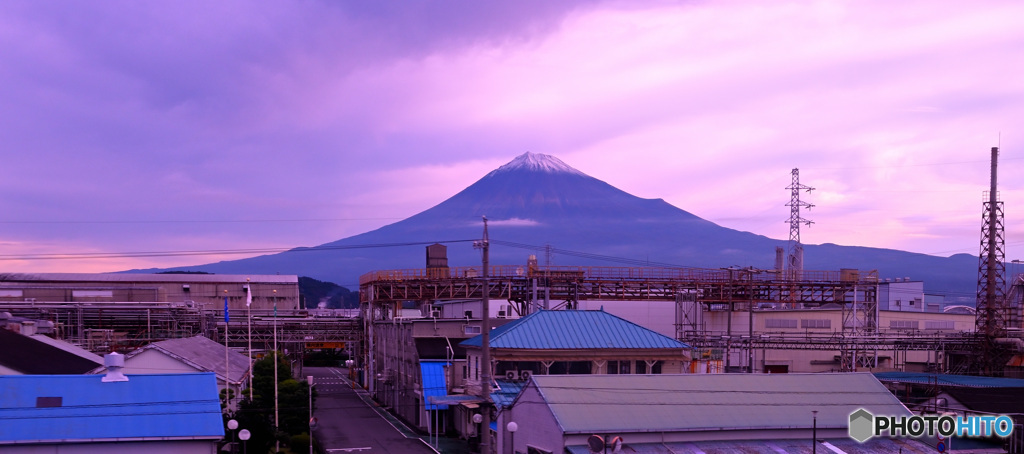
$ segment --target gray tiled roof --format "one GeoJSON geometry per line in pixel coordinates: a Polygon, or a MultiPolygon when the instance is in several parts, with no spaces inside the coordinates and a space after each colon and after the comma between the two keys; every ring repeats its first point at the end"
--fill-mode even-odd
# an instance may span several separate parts
{"type": "Polygon", "coordinates": [[[532,385],[537,387],[565,433],[580,433],[718,430],[809,428],[812,422],[812,410],[818,410],[817,428],[847,428],[849,415],[861,407],[875,414],[890,415],[910,414],[908,410],[870,373],[843,373],[839,374],[694,374],[672,375],[534,375],[532,385]]]}
{"type": "MultiPolygon", "coordinates": [[[[125,358],[129,358],[148,349],[154,349],[187,363],[201,371],[215,373],[218,377],[223,378],[225,370],[225,346],[201,335],[187,338],[170,339],[153,343],[128,354],[125,358]]],[[[245,355],[231,350],[228,355],[230,363],[229,369],[231,382],[240,382],[249,374],[250,359],[245,355]]]]}

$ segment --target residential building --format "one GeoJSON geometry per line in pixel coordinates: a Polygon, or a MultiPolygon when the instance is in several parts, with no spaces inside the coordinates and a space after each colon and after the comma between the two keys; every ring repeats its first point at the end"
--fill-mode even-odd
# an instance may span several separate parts
{"type": "Polygon", "coordinates": [[[108,375],[22,375],[0,376],[0,429],[0,451],[7,453],[108,453],[216,453],[218,441],[223,439],[224,431],[214,374],[208,373],[178,374],[123,375],[115,371],[108,375]]]}
{"type": "MultiPolygon", "coordinates": [[[[492,330],[490,338],[492,377],[504,377],[511,380],[535,374],[545,375],[560,374],[674,374],[689,371],[689,345],[645,328],[603,311],[557,310],[541,310],[492,330]]],[[[461,372],[469,394],[479,394],[481,387],[481,336],[476,336],[461,343],[467,350],[467,363],[461,372]]]]}
{"type": "MultiPolygon", "coordinates": [[[[241,397],[242,390],[249,386],[251,364],[248,356],[228,349],[224,346],[203,336],[196,336],[187,338],[171,339],[152,343],[124,355],[124,374],[187,374],[201,372],[213,373],[216,378],[217,388],[222,391],[228,386],[232,391],[232,405],[241,397]]],[[[105,373],[106,369],[101,367],[91,371],[95,373],[105,373]]]]}
{"type": "MultiPolygon", "coordinates": [[[[541,310],[497,328],[491,332],[490,340],[493,382],[491,396],[495,411],[492,421],[496,421],[507,403],[530,377],[542,375],[637,374],[679,374],[693,369],[688,345],[603,311],[559,310],[541,310]]],[[[460,371],[467,395],[479,396],[482,385],[481,376],[482,336],[477,336],[460,343],[467,351],[466,360],[460,371]]],[[[451,414],[456,428],[469,428],[464,437],[479,433],[472,424],[473,415],[480,411],[470,405],[460,405],[451,414]]],[[[496,435],[494,426],[491,433],[493,440],[496,435]]]]}
{"type": "Polygon", "coordinates": [[[934,443],[910,438],[873,438],[862,444],[850,439],[848,429],[850,415],[861,408],[878,415],[912,415],[905,406],[869,373],[825,373],[821,374],[535,375],[507,410],[499,414],[497,452],[586,454],[592,452],[588,444],[598,440],[611,451],[616,443],[623,452],[667,453],[730,452],[753,452],[808,453],[816,443],[818,452],[891,452],[918,453],[935,452],[934,443]],[[512,421],[518,426],[514,433],[507,429],[512,421]]]}
{"type": "Polygon", "coordinates": [[[25,322],[19,325],[20,333],[0,328],[0,375],[45,375],[84,374],[99,366],[103,362],[100,357],[79,347],[38,334],[32,334],[33,323],[25,322]]]}

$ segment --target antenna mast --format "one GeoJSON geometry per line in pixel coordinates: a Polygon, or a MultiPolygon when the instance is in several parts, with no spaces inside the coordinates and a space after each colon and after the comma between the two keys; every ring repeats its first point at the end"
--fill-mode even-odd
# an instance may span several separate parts
{"type": "Polygon", "coordinates": [[[801,217],[800,212],[801,207],[808,209],[812,208],[814,205],[800,200],[800,192],[805,189],[809,194],[814,188],[799,183],[799,168],[794,168],[791,173],[792,175],[792,184],[785,189],[791,190],[791,201],[785,206],[789,206],[791,210],[790,217],[787,222],[790,224],[789,247],[789,253],[786,267],[788,272],[787,274],[790,279],[798,279],[803,269],[803,247],[800,238],[800,227],[802,223],[809,227],[814,222],[801,217]]]}

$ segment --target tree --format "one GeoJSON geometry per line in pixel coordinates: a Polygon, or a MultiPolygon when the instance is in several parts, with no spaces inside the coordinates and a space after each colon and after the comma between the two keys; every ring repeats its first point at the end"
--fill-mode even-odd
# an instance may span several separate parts
{"type": "MultiPolygon", "coordinates": [[[[274,383],[274,367],[273,354],[255,362],[253,369],[254,373],[252,382],[253,400],[248,400],[248,392],[244,392],[245,399],[241,402],[236,418],[242,427],[248,428],[252,435],[248,446],[257,450],[253,452],[265,452],[277,439],[288,445],[293,436],[308,433],[309,416],[309,386],[305,380],[299,381],[292,378],[290,363],[280,351],[277,355],[278,391],[278,413],[280,423],[276,434],[273,430],[275,402],[274,383]]],[[[315,407],[316,393],[314,389],[313,398],[315,407]]]]}

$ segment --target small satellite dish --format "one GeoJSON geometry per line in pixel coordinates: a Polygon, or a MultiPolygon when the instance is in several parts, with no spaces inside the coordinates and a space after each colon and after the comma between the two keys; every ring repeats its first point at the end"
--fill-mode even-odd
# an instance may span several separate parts
{"type": "Polygon", "coordinates": [[[591,453],[603,453],[605,448],[605,444],[604,440],[601,436],[597,435],[592,435],[587,439],[587,443],[591,453]]]}

